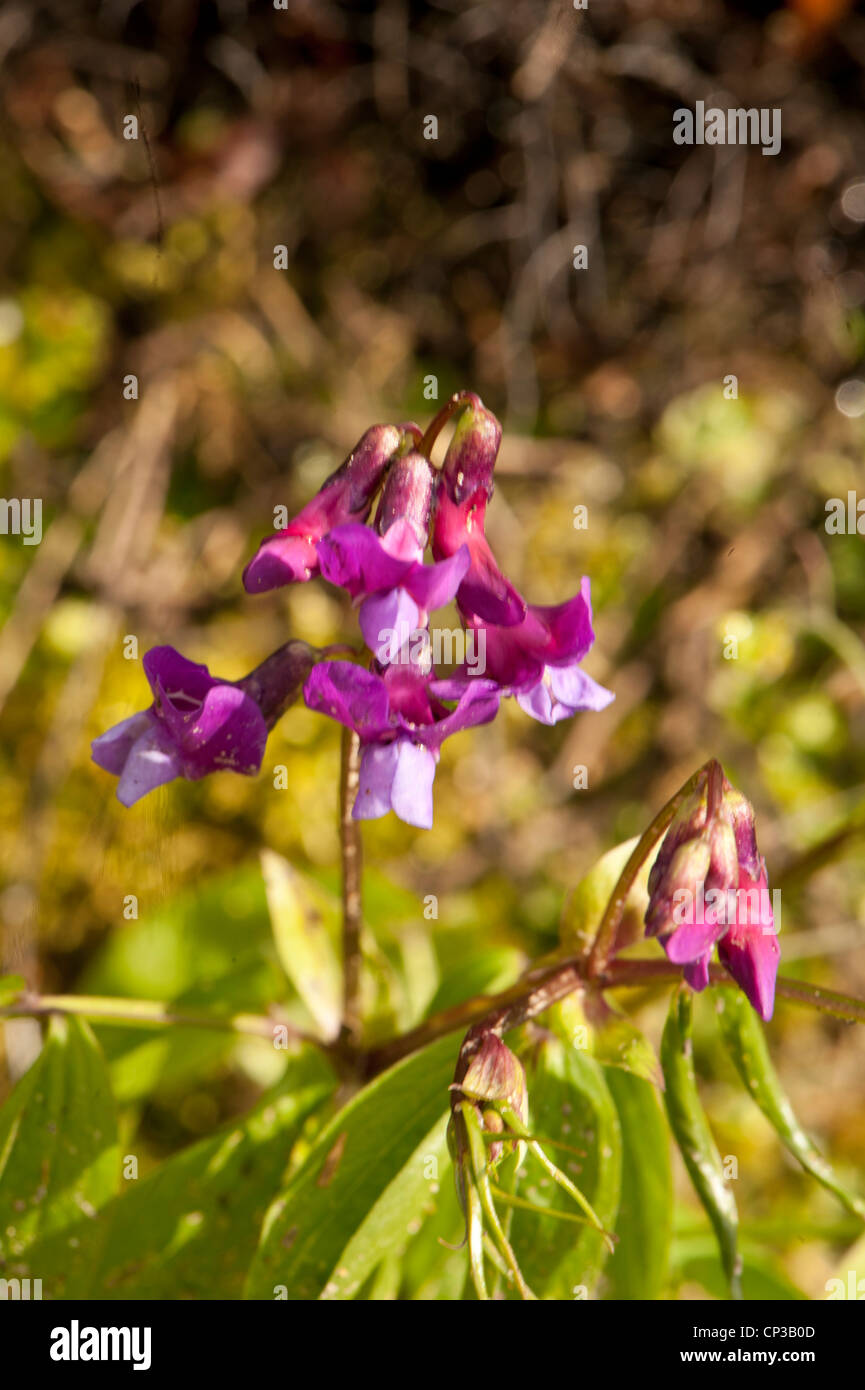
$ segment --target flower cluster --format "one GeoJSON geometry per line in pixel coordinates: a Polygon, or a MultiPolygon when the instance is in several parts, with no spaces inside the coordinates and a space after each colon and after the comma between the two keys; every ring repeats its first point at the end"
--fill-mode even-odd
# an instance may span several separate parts
{"type": "Polygon", "coordinates": [[[306,669],[300,672],[296,643],[293,662],[269,660],[240,682],[221,681],[170,648],[154,648],[144,659],[154,703],[93,742],[93,759],[119,777],[118,796],[127,805],[173,777],[197,778],[222,767],[253,774],[260,767],[268,730],[302,687],[307,706],[329,716],[357,733],[361,752],[359,788],[352,814],[357,818],[379,817],[391,810],[412,826],[431,827],[433,779],[442,744],[451,734],[494,720],[503,697],[513,697],[527,714],[549,725],[580,710],[601,710],[614,698],[579,668],[594,639],[588,579],[583,578],[576,596],[556,606],[529,605],[502,573],[485,536],[484,525],[502,427],[476,395],[461,392],[451,399],[424,436],[415,424],[379,425],[368,429],[348,458],[283,530],[263,542],[244,571],[243,583],[251,594],[319,577],[345,590],[357,608],[359,626],[370,655],[366,663],[325,659],[329,654],[307,648],[306,669]],[[455,599],[466,636],[483,643],[484,667],[464,662],[448,674],[438,674],[417,634],[429,636],[430,614],[455,599]],[[459,417],[441,469],[434,467],[428,455],[441,426],[454,414],[459,417]],[[262,705],[261,674],[269,662],[266,702],[262,705]]]}
{"type": "Polygon", "coordinates": [[[695,790],[676,815],[659,850],[649,878],[650,899],[646,914],[646,934],[659,938],[670,961],[684,966],[684,976],[693,989],[700,991],[709,983],[709,964],[713,948],[717,945],[719,959],[743,990],[757,1013],[767,1022],[772,1016],[780,950],[777,936],[778,926],[769,892],[766,866],[756,843],[753,807],[727,780],[718,762],[713,762],[699,776],[695,790]]]}

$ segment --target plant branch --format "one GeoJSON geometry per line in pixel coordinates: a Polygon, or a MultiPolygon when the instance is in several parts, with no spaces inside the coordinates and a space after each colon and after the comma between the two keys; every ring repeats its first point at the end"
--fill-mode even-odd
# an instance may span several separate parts
{"type": "Polygon", "coordinates": [[[74,1015],[84,1017],[98,1023],[140,1027],[145,1029],[169,1026],[186,1026],[263,1038],[272,1042],[275,1028],[284,1028],[288,1037],[299,1043],[310,1043],[326,1050],[327,1044],[278,1017],[242,1013],[228,1016],[178,1010],[167,1002],[119,997],[39,994],[27,991],[0,1008],[0,1019],[27,1016],[74,1015]]]}
{"type": "MultiPolygon", "coordinates": [[[[502,1033],[534,1017],[578,988],[586,988],[582,959],[574,958],[534,969],[514,985],[496,995],[481,995],[437,1014],[409,1032],[367,1051],[363,1057],[363,1072],[368,1078],[453,1031],[481,1026],[502,1033]]],[[[178,1010],[169,1003],[120,997],[39,994],[27,991],[0,1008],[0,1018],[80,1015],[99,1024],[151,1028],[181,1025],[273,1040],[274,1028],[283,1027],[293,1042],[313,1045],[325,1052],[336,1052],[338,1048],[300,1030],[277,1015],[239,1014],[228,1016],[178,1010]]],[[[865,1001],[798,980],[779,977],[776,983],[776,996],[823,1011],[847,1022],[865,1023],[865,1001]]],[[[680,981],[682,969],[665,960],[638,959],[613,962],[593,984],[599,989],[643,987],[680,981]]],[[[715,986],[738,988],[721,966],[710,965],[710,981],[715,986]]]]}
{"type": "MultiPolygon", "coordinates": [[[[380,1045],[366,1053],[366,1075],[372,1076],[450,1032],[467,1029],[463,1048],[491,1030],[500,1035],[531,1019],[580,988],[591,986],[598,990],[643,987],[681,981],[683,968],[663,959],[640,959],[613,961],[591,982],[586,979],[584,959],[576,956],[532,971],[500,994],[476,997],[435,1015],[408,1033],[380,1045]]],[[[776,996],[822,1011],[847,1022],[865,1024],[865,1000],[780,976],[776,982],[776,996]]],[[[711,964],[709,970],[711,984],[727,988],[739,988],[721,965],[711,964]]]]}
{"type": "Polygon", "coordinates": [[[359,823],[353,818],[352,813],[359,785],[360,743],[358,734],[344,727],[341,742],[341,766],[339,812],[342,876],[343,1015],[339,1041],[345,1051],[358,1050],[361,1034],[360,992],[362,959],[361,942],[362,905],[361,896],[362,853],[359,823]]]}

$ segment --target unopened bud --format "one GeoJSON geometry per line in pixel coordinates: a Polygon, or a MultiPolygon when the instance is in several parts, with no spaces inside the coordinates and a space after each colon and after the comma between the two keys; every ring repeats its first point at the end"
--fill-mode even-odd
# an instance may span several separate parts
{"type": "Polygon", "coordinates": [[[499,1107],[504,1106],[514,1111],[524,1124],[527,1113],[527,1088],[524,1068],[518,1059],[495,1033],[485,1033],[458,1088],[466,1098],[488,1106],[499,1107]]]}
{"type": "Polygon", "coordinates": [[[320,654],[315,649],[303,641],[296,640],[289,642],[273,653],[251,672],[235,683],[258,704],[268,730],[272,728],[285,711],[297,698],[320,654]]]}
{"type": "Polygon", "coordinates": [[[405,520],[410,524],[420,546],[426,548],[434,488],[434,473],[430,462],[415,449],[403,456],[395,459],[390,466],[379,503],[375,524],[379,534],[383,535],[396,520],[405,520]]]}
{"type": "Polygon", "coordinates": [[[443,463],[443,482],[452,501],[459,505],[482,490],[488,499],[493,493],[493,471],[501,440],[502,430],[498,419],[485,408],[479,397],[471,393],[467,397],[467,407],[459,417],[443,463]]]}

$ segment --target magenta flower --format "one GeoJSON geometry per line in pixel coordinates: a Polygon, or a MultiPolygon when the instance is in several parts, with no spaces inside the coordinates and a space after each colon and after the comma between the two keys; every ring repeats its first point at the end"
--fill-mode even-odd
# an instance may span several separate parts
{"type": "MultiPolygon", "coordinates": [[[[447,455],[435,508],[432,541],[433,555],[438,561],[450,557],[464,546],[468,549],[470,565],[458,591],[457,598],[461,613],[506,626],[519,623],[526,613],[526,602],[500,570],[484,532],[487,495],[482,488],[467,500],[457,503],[449,491],[447,455]]],[[[455,434],[448,451],[449,456],[454,444],[455,434]]]]}
{"type": "Polygon", "coordinates": [[[486,673],[502,686],[505,693],[513,695],[524,712],[543,723],[552,724],[581,710],[602,710],[616,697],[579,668],[594,640],[589,582],[584,576],[579,592],[563,604],[550,606],[528,605],[524,619],[518,625],[503,627],[484,623],[474,616],[467,619],[467,627],[485,635],[486,673]]]}
{"type": "Polygon", "coordinates": [[[685,966],[684,977],[697,992],[708,985],[710,955],[717,944],[719,959],[745,993],[757,1013],[767,1022],[772,1016],[780,952],[765,863],[757,848],[752,807],[729,783],[715,762],[671,824],[649,877],[650,900],[646,915],[647,934],[658,936],[670,961],[685,966]]]}
{"type": "Polygon", "coordinates": [[[486,673],[514,697],[528,715],[550,725],[583,709],[602,710],[615,697],[578,668],[594,641],[589,583],[584,577],[574,598],[555,606],[529,605],[500,572],[483,530],[486,503],[492,492],[493,471],[501,435],[500,426],[476,397],[469,397],[446,454],[434,520],[433,552],[438,560],[455,554],[458,548],[468,547],[471,565],[457,592],[457,602],[467,627],[474,630],[485,645],[486,673]]]}
{"type": "Polygon", "coordinates": [[[308,707],[323,713],[357,732],[361,742],[360,783],[352,815],[357,819],[377,818],[392,810],[407,824],[430,829],[433,819],[432,788],[436,765],[444,739],[464,729],[492,721],[498,710],[499,692],[495,682],[479,679],[439,681],[409,665],[387,666],[382,674],[348,662],[334,661],[313,667],[303,693],[308,707]],[[451,710],[442,701],[455,699],[457,705],[451,710]]]}
{"type": "Polygon", "coordinates": [[[259,772],[269,729],[296,695],[315,660],[315,651],[304,643],[293,642],[280,649],[237,684],[212,677],[205,665],[193,663],[168,645],[148,650],[142,662],[155,699],[149,709],[133,714],[92,742],[92,758],[99,766],[118,777],[117,797],[127,808],[154,789],[180,776],[195,781],[214,771],[229,769],[249,776],[259,772]]]}
{"type": "Polygon", "coordinates": [[[292,582],[305,582],[319,572],[317,544],[332,528],[345,522],[364,522],[389,463],[406,434],[415,440],[421,436],[417,426],[410,424],[404,426],[378,425],[367,430],[346,461],[329,477],[315,496],[281,532],[264,540],[244,571],[243,582],[248,592],[264,592],[292,582]]]}
{"type": "Polygon", "coordinates": [[[468,549],[463,545],[451,558],[426,566],[422,560],[426,548],[433,491],[433,470],[428,460],[415,450],[394,459],[388,471],[376,518],[377,532],[353,522],[335,528],[317,544],[322,576],[346,589],[359,605],[359,623],[366,643],[381,663],[395,661],[414,633],[426,627],[430,611],[451,601],[469,565],[468,549]]]}
{"type": "Polygon", "coordinates": [[[359,604],[358,620],[367,645],[381,663],[394,660],[410,636],[427,625],[429,613],[452,600],[469,564],[468,552],[464,547],[447,560],[431,565],[423,564],[423,546],[418,543],[414,530],[408,521],[401,519],[394,522],[381,538],[366,526],[350,523],[336,528],[318,544],[322,575],[331,582],[345,588],[359,604]]]}

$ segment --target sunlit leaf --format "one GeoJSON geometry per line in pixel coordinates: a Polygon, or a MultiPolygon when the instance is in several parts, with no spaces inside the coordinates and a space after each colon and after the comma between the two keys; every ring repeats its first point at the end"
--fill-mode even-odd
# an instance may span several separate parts
{"type": "Polygon", "coordinates": [[[272,1300],[282,1286],[289,1300],[351,1297],[388,1251],[402,1248],[416,1224],[434,1204],[436,1185],[452,1179],[442,1146],[449,1103],[449,1092],[460,1044],[460,1035],[450,1035],[393,1067],[364,1088],[336,1114],[317,1139],[304,1163],[266,1215],[260,1246],[248,1275],[246,1297],[272,1300]]]}
{"type": "Polygon", "coordinates": [[[115,1108],[104,1060],[88,1024],[76,1018],[52,1018],[41,1055],[18,1084],[0,1112],[0,1267],[6,1277],[42,1279],[42,1298],[86,1297],[104,1234],[104,1226],[97,1215],[118,1188],[120,1172],[115,1108]]]}
{"type": "Polygon", "coordinates": [[[275,944],[282,966],[316,1023],[322,1038],[333,1039],[340,1030],[342,986],[339,960],[325,925],[325,913],[330,901],[320,888],[302,877],[284,858],[266,849],[261,856],[263,873],[275,944]]]}
{"type": "MultiPolygon", "coordinates": [[[[560,937],[562,945],[575,952],[580,952],[590,945],[618,879],[638,841],[637,836],[614,847],[601,856],[591,869],[575,887],[565,902],[560,925],[560,937]]],[[[619,949],[642,936],[644,915],[648,904],[648,878],[653,858],[651,854],[642,867],[628,895],[617,939],[619,949]]]]}
{"type": "Polygon", "coordinates": [[[617,1239],[616,1248],[606,1266],[607,1296],[613,1299],[647,1300],[660,1298],[666,1285],[672,1221],[672,1179],[670,1159],[670,1134],[658,1090],[647,1081],[617,1068],[605,1070],[606,1081],[616,1106],[622,1137],[622,1172],[620,1204],[615,1228],[617,1239]]]}

